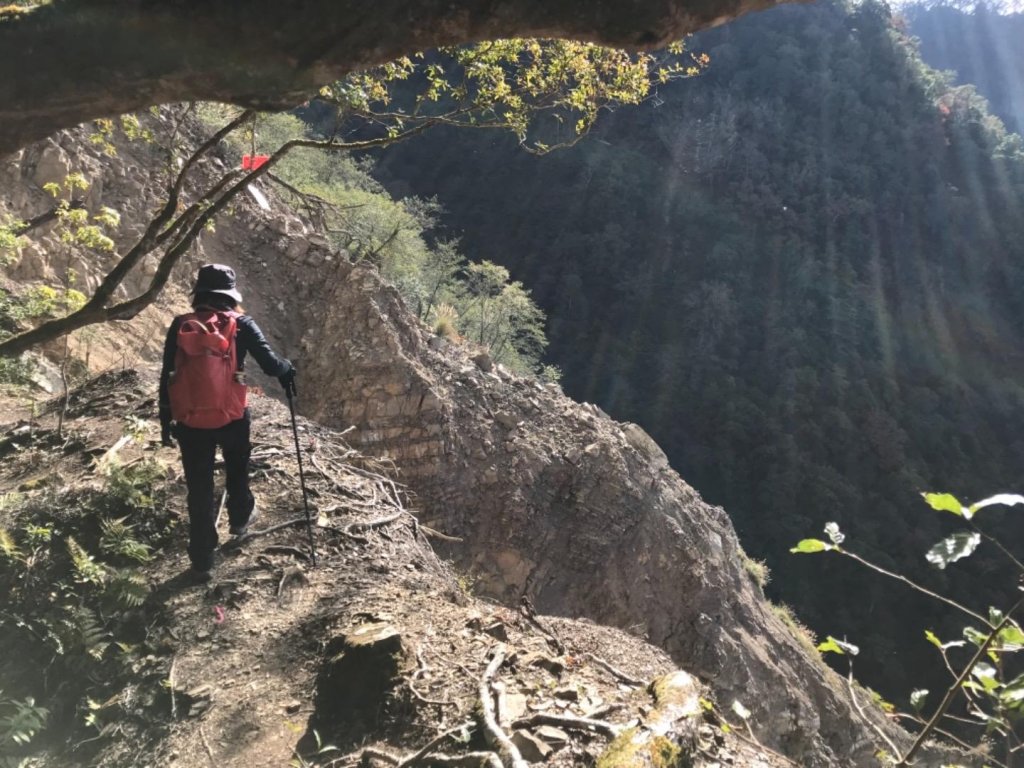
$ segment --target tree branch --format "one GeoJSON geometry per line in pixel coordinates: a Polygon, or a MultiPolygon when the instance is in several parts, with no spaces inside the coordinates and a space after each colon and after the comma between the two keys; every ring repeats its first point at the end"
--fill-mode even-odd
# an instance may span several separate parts
{"type": "Polygon", "coordinates": [[[837,547],[835,551],[858,562],[871,570],[899,581],[919,592],[944,603],[981,622],[986,628],[991,628],[992,624],[984,617],[970,609],[950,599],[919,585],[906,577],[883,568],[845,549],[841,549],[837,547]]]}
{"type": "Polygon", "coordinates": [[[167,201],[159,213],[151,220],[144,233],[136,243],[103,280],[90,299],[89,304],[101,307],[105,306],[127,275],[145,255],[152,251],[159,242],[159,236],[164,228],[176,214],[178,202],[189,172],[206,152],[234,130],[251,115],[251,111],[245,111],[220,129],[186,159],[168,193],[167,201]]]}
{"type": "Polygon", "coordinates": [[[0,357],[16,355],[86,326],[107,321],[131,319],[155,301],[165,286],[175,266],[212,218],[251,183],[270,171],[287,153],[296,148],[312,148],[330,151],[357,151],[385,146],[409,138],[426,130],[434,124],[426,121],[398,135],[354,142],[339,142],[334,140],[294,139],[283,144],[263,165],[229,185],[238,175],[230,172],[220,180],[170,226],[173,234],[181,233],[165,251],[146,290],[138,296],[108,307],[106,302],[136,264],[160,242],[166,241],[164,227],[171,219],[176,209],[178,194],[183,188],[187,168],[222,138],[240,125],[252,113],[244,112],[221,129],[195,152],[186,163],[170,191],[168,201],[148,226],[141,238],[106,276],[98,289],[82,308],[64,317],[44,322],[37,327],[0,342],[0,357]]]}
{"type": "Polygon", "coordinates": [[[1007,626],[1013,613],[1024,603],[1024,597],[1008,610],[999,624],[992,629],[989,635],[963,669],[960,675],[948,689],[940,705],[919,734],[911,747],[896,765],[901,766],[909,765],[912,759],[923,745],[925,740],[935,729],[960,689],[971,673],[975,665],[982,659],[998,636],[999,632],[1007,626]]]}
{"type": "Polygon", "coordinates": [[[0,18],[0,71],[20,73],[0,81],[0,156],[82,121],[169,102],[199,100],[228,102],[259,109],[284,109],[302,102],[322,85],[351,72],[429,48],[481,40],[514,37],[563,37],[631,48],[656,48],[712,23],[776,4],[776,0],[637,0],[615,3],[583,3],[576,0],[507,0],[483,5],[462,0],[444,4],[426,0],[380,0],[371,7],[361,0],[309,0],[299,5],[271,0],[248,0],[241,17],[235,0],[180,0],[174,3],[123,3],[110,0],[64,0],[0,18]],[[244,17],[245,32],[238,31],[244,17]]]}
{"type": "MultiPolygon", "coordinates": [[[[15,228],[13,234],[20,236],[25,234],[58,218],[61,210],[61,206],[56,206],[22,223],[22,225],[15,228]]],[[[85,203],[81,200],[75,199],[68,203],[67,210],[76,210],[85,208],[85,203]]]]}

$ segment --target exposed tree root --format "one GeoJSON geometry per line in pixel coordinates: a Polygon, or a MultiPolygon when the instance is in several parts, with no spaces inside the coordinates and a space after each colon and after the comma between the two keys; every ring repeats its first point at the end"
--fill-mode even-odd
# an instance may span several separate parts
{"type": "Polygon", "coordinates": [[[506,652],[505,646],[500,644],[496,646],[494,655],[479,683],[478,691],[481,707],[485,738],[494,747],[504,768],[528,768],[528,764],[522,757],[518,749],[508,736],[501,728],[497,722],[493,696],[491,689],[491,680],[504,661],[506,652]]]}
{"type": "Polygon", "coordinates": [[[297,518],[259,530],[252,530],[248,532],[243,536],[232,539],[222,545],[222,549],[233,549],[251,541],[253,539],[268,535],[279,530],[307,522],[305,517],[297,518]]]}
{"type": "Polygon", "coordinates": [[[446,700],[438,700],[429,698],[420,693],[415,686],[415,682],[418,676],[425,674],[430,669],[423,660],[421,648],[417,647],[416,652],[416,656],[418,667],[411,677],[407,680],[407,684],[411,692],[416,698],[424,703],[443,706],[457,706],[457,702],[446,700]]]}
{"type": "Polygon", "coordinates": [[[424,534],[430,538],[434,538],[445,541],[456,543],[460,543],[464,541],[462,537],[457,537],[446,534],[424,525],[420,523],[419,528],[424,534]]]}
{"type": "Polygon", "coordinates": [[[549,725],[565,729],[580,730],[597,733],[614,738],[620,733],[620,728],[608,722],[591,718],[538,713],[526,718],[519,719],[512,724],[512,728],[521,728],[539,725],[549,725]]]}

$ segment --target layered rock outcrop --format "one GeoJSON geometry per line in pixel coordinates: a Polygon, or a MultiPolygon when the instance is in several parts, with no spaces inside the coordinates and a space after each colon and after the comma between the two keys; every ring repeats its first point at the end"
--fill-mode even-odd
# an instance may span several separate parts
{"type": "MultiPolygon", "coordinates": [[[[845,682],[805,649],[771,609],[743,565],[744,557],[726,512],[708,504],[670,468],[658,446],[637,425],[617,423],[593,405],[573,403],[555,387],[508,374],[500,366],[486,373],[463,351],[429,335],[405,309],[397,294],[366,267],[340,265],[319,301],[318,322],[309,326],[302,340],[301,366],[307,392],[305,415],[339,427],[355,426],[354,440],[363,450],[392,457],[418,498],[423,521],[463,540],[446,546],[446,554],[470,572],[479,591],[511,604],[526,596],[544,613],[583,617],[630,630],[668,651],[683,667],[709,682],[722,702],[738,700],[754,712],[755,729],[765,741],[806,766],[876,766],[877,738],[853,707],[845,682]]],[[[875,727],[887,727],[880,711],[864,706],[875,727]]]]}

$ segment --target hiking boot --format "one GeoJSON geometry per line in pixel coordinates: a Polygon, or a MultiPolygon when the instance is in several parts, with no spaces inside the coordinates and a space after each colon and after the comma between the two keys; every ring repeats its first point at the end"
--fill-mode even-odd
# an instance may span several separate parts
{"type": "Polygon", "coordinates": [[[201,569],[193,566],[188,569],[186,573],[187,580],[191,583],[196,585],[209,583],[212,579],[212,569],[201,569]]]}
{"type": "Polygon", "coordinates": [[[243,524],[238,526],[231,525],[228,532],[232,535],[240,538],[246,536],[252,523],[257,519],[258,515],[255,506],[254,506],[247,521],[243,524]]]}

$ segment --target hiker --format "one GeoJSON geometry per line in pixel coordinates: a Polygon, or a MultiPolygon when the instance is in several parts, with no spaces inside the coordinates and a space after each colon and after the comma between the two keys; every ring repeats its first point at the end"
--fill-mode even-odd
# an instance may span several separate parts
{"type": "Polygon", "coordinates": [[[201,581],[210,580],[218,537],[215,524],[218,510],[214,495],[214,466],[216,446],[222,449],[226,476],[227,508],[231,535],[243,537],[256,516],[255,501],[249,487],[250,418],[243,375],[246,354],[251,355],[267,375],[276,376],[289,395],[294,394],[295,366],[274,353],[254,320],[243,313],[234,270],[222,264],[210,264],[200,267],[192,294],[193,312],[175,317],[166,336],[159,390],[159,413],[162,445],[173,447],[175,438],[180,448],[186,483],[190,530],[188,552],[191,562],[191,575],[201,581]]]}

